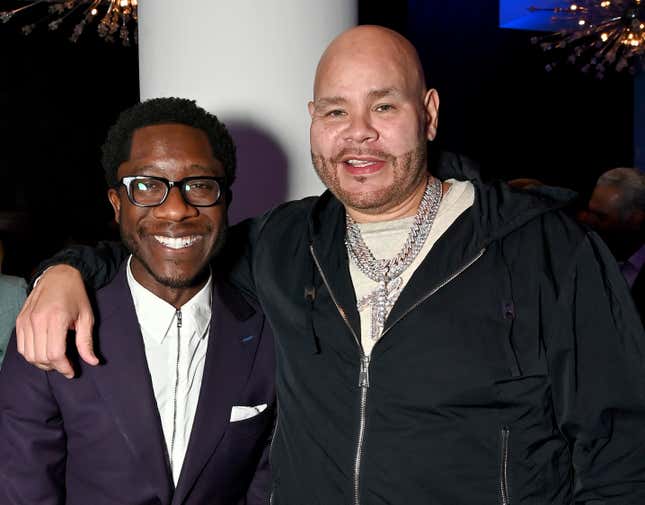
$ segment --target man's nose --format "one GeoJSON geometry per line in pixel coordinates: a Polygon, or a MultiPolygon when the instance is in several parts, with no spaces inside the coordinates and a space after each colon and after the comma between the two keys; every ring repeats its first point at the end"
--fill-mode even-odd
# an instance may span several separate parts
{"type": "Polygon", "coordinates": [[[186,202],[181,192],[178,187],[175,186],[170,189],[166,199],[162,204],[154,208],[154,213],[155,217],[172,221],[180,221],[188,218],[197,216],[199,213],[198,209],[186,202]]]}
{"type": "Polygon", "coordinates": [[[378,131],[374,125],[369,114],[363,113],[352,115],[345,133],[345,140],[349,142],[360,143],[373,141],[378,139],[379,135],[378,131]]]}

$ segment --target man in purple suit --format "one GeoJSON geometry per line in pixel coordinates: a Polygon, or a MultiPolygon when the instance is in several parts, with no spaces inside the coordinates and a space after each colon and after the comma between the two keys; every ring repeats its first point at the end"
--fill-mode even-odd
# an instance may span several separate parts
{"type": "Polygon", "coordinates": [[[274,364],[272,336],[263,315],[225,280],[225,272],[211,271],[209,264],[223,245],[235,165],[235,150],[231,137],[218,119],[188,100],[167,98],[150,100],[125,111],[111,129],[103,149],[103,162],[109,186],[108,194],[122,238],[131,255],[113,281],[97,293],[95,338],[100,347],[101,367],[78,364],[78,380],[68,381],[58,373],[42,371],[28,364],[17,353],[14,334],[0,376],[0,504],[76,505],[266,504],[270,482],[268,454],[274,411],[274,364]]]}

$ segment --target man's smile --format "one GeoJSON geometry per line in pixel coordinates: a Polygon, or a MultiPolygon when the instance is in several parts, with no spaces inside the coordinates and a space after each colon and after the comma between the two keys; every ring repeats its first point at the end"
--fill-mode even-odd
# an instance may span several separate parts
{"type": "Polygon", "coordinates": [[[367,159],[363,158],[351,158],[344,161],[344,167],[349,174],[356,176],[362,176],[375,173],[381,170],[385,164],[385,161],[371,158],[367,159]]]}
{"type": "Polygon", "coordinates": [[[175,250],[184,249],[189,247],[200,241],[203,237],[199,235],[188,235],[176,237],[172,237],[160,235],[153,235],[153,238],[164,247],[175,250]]]}

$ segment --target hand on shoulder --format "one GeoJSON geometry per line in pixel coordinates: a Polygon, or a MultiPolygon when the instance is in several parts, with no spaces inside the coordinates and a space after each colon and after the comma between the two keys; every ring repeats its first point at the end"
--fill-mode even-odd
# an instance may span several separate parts
{"type": "Polygon", "coordinates": [[[76,330],[76,344],[80,357],[88,364],[96,366],[99,362],[93,351],[92,330],[94,319],[92,310],[80,272],[71,266],[59,264],[48,269],[40,278],[25,303],[16,320],[17,350],[30,363],[44,370],[55,370],[69,378],[74,377],[74,370],[66,354],[67,334],[68,330],[76,330]]]}

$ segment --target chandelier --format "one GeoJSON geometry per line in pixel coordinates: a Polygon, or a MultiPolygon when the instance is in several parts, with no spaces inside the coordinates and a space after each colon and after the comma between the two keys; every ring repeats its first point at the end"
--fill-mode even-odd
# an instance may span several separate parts
{"type": "MultiPolygon", "coordinates": [[[[545,51],[551,51],[565,57],[567,62],[580,67],[583,72],[595,72],[596,77],[603,78],[607,70],[612,69],[619,72],[625,71],[634,74],[642,68],[645,51],[645,4],[638,0],[581,0],[564,2],[564,6],[550,8],[530,7],[529,11],[550,11],[554,13],[552,20],[565,23],[566,28],[544,37],[533,37],[532,42],[539,45],[545,51]]],[[[554,61],[546,65],[545,69],[550,72],[558,62],[554,61]]]]}
{"type": "Polygon", "coordinates": [[[38,20],[23,25],[22,30],[23,34],[30,35],[38,25],[46,25],[50,31],[58,30],[61,25],[67,24],[72,27],[69,39],[76,43],[88,24],[96,23],[96,28],[99,36],[109,42],[114,42],[117,37],[124,46],[129,46],[132,42],[137,43],[138,0],[35,0],[13,9],[0,12],[0,19],[4,24],[16,16],[28,13],[35,15],[37,10],[43,14],[38,20]]]}

